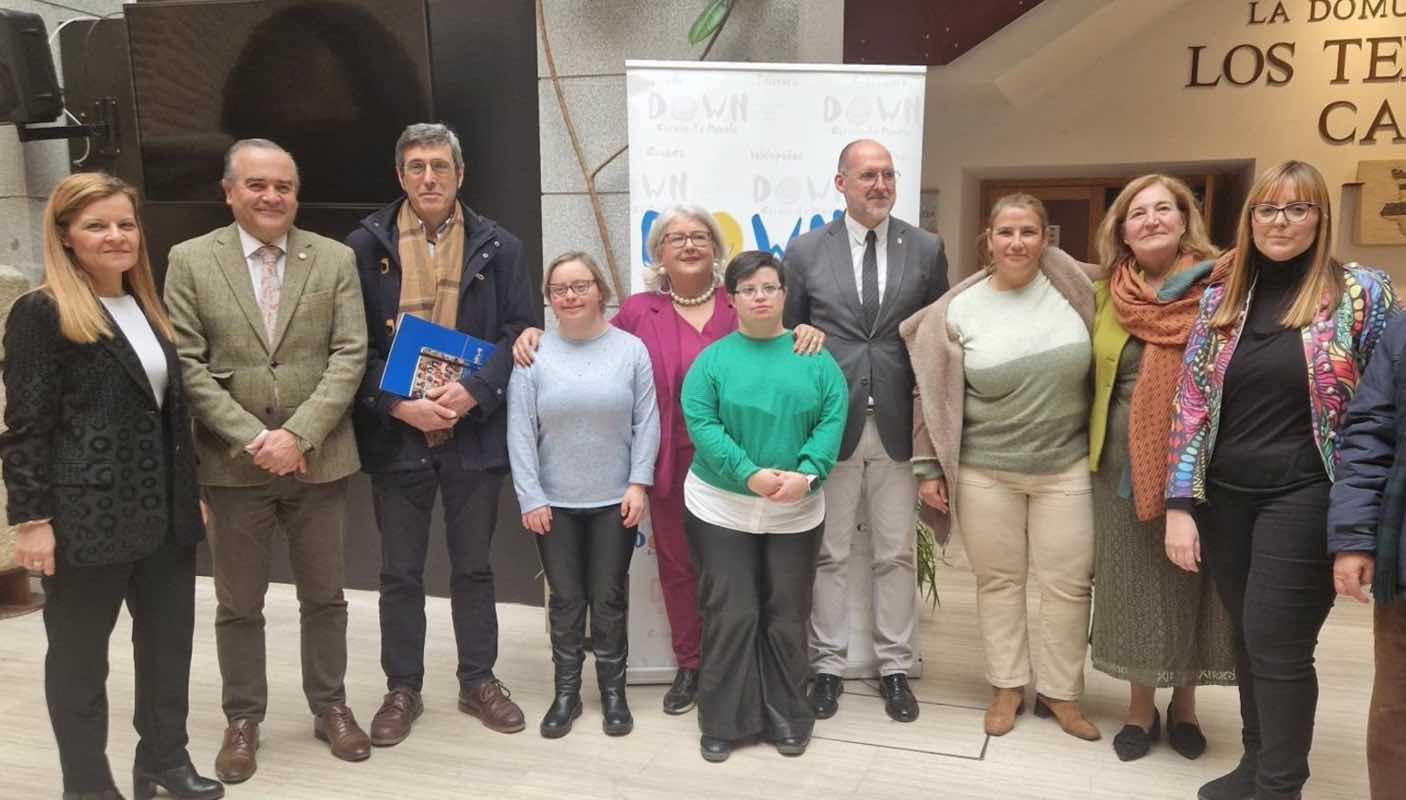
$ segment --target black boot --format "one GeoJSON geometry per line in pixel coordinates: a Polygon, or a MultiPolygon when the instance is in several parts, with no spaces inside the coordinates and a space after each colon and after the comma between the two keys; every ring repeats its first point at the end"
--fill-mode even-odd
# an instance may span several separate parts
{"type": "Polygon", "coordinates": [[[148,771],[139,766],[134,768],[134,800],[150,800],[155,797],[158,788],[163,789],[170,795],[178,800],[217,800],[225,795],[224,786],[218,781],[205,778],[198,774],[192,764],[188,761],[183,765],[160,771],[148,771]]]}
{"type": "Polygon", "coordinates": [[[118,790],[114,788],[110,788],[93,792],[64,792],[62,795],[63,800],[125,800],[118,790]]]}
{"type": "Polygon", "coordinates": [[[1203,785],[1198,792],[1198,800],[1253,800],[1256,793],[1256,774],[1258,770],[1258,758],[1247,753],[1233,771],[1203,785]]]}
{"type": "Polygon", "coordinates": [[[619,686],[601,689],[601,700],[603,716],[603,731],[610,736],[623,736],[629,734],[633,728],[633,718],[627,703],[623,683],[619,686]]]}
{"type": "Polygon", "coordinates": [[[551,705],[541,721],[539,729],[542,737],[552,739],[559,738],[569,733],[575,719],[581,716],[582,708],[579,692],[566,692],[558,691],[551,705]]]}

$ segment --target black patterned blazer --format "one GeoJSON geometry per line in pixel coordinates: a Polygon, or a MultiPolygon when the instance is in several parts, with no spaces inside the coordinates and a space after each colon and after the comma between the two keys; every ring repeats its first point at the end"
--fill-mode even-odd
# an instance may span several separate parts
{"type": "Polygon", "coordinates": [[[8,499],[9,524],[51,517],[56,539],[56,559],[73,566],[116,564],[138,560],[156,551],[167,539],[191,546],[203,537],[191,426],[182,393],[181,372],[174,346],[153,329],[165,353],[169,380],[160,408],[136,352],[113,320],[114,336],[92,344],[76,344],[61,337],[57,309],[51,296],[39,289],[20,297],[13,305],[4,334],[5,431],[0,434],[0,456],[8,499]]]}

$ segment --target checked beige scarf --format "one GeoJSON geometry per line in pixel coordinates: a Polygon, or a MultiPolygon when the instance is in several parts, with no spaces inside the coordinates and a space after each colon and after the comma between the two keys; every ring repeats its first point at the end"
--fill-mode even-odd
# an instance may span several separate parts
{"type": "MultiPolygon", "coordinates": [[[[439,232],[432,255],[424,227],[408,202],[402,203],[397,217],[398,245],[402,276],[399,309],[400,315],[409,314],[450,329],[457,329],[457,316],[465,243],[462,208],[456,203],[452,215],[439,232]]],[[[424,433],[429,446],[438,447],[452,438],[452,428],[444,431],[431,431],[424,433]]]]}

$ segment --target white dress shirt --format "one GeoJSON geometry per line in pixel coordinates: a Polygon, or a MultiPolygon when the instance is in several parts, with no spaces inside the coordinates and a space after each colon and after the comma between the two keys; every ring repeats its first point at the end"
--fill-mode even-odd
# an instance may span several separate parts
{"type": "MultiPolygon", "coordinates": [[[[858,222],[846,212],[844,220],[848,233],[856,288],[862,305],[864,301],[863,292],[863,259],[867,245],[866,238],[869,229],[858,222]]],[[[881,302],[886,285],[887,267],[887,235],[891,218],[887,216],[874,230],[876,234],[876,247],[878,288],[881,302]]]]}
{"type": "Polygon", "coordinates": [[[284,276],[287,253],[287,243],[288,237],[286,232],[271,242],[266,243],[259,240],[244,230],[242,226],[238,226],[241,246],[251,278],[252,287],[256,301],[259,301],[263,270],[263,260],[255,253],[266,244],[274,245],[280,249],[280,254],[277,259],[275,270],[281,286],[284,276]]]}
{"type": "Polygon", "coordinates": [[[169,379],[168,368],[165,353],[156,337],[149,322],[135,298],[127,294],[116,297],[98,296],[100,300],[107,309],[138,357],[147,376],[157,406],[162,407],[169,379]]]}

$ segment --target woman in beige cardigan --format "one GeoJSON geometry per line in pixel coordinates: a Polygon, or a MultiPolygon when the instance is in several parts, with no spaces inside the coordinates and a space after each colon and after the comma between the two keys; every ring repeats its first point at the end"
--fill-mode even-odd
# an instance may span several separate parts
{"type": "Polygon", "coordinates": [[[1101,736],[1079,707],[1087,648],[1094,550],[1087,443],[1091,333],[1094,309],[1091,269],[1046,243],[1048,217],[1039,199],[1018,193],[997,200],[982,240],[992,256],[987,267],[902,324],[918,386],[913,461],[922,500],[942,513],[960,531],[977,580],[978,611],[993,699],[984,721],[988,735],[1009,733],[1022,710],[1032,673],[1027,631],[1026,586],[1032,555],[1041,589],[1041,652],[1035,711],[1038,716],[1055,716],[1065,733],[1091,741],[1101,736]]]}

